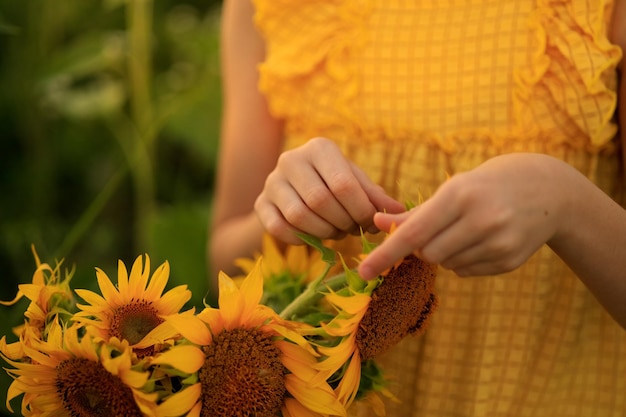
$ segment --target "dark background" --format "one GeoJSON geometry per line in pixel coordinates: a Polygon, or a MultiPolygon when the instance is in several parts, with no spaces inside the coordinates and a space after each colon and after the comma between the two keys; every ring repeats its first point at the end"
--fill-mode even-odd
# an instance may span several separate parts
{"type": "MultiPolygon", "coordinates": [[[[71,287],[97,290],[94,268],[99,267],[116,281],[118,258],[130,265],[139,254],[150,254],[152,271],[167,259],[172,267],[168,288],[186,283],[194,294],[189,306],[201,307],[208,288],[205,246],[212,193],[221,106],[218,52],[220,2],[216,0],[62,0],[1,1],[0,13],[0,299],[13,300],[19,283],[31,282],[36,263],[30,248],[33,244],[41,260],[54,266],[60,258],[68,269],[75,268],[71,287]]],[[[9,342],[15,341],[10,328],[22,322],[26,301],[12,307],[0,307],[0,325],[9,342]]],[[[10,415],[5,408],[6,390],[11,380],[4,371],[0,372],[0,415],[10,415]]],[[[11,403],[19,415],[21,396],[11,403]]]]}

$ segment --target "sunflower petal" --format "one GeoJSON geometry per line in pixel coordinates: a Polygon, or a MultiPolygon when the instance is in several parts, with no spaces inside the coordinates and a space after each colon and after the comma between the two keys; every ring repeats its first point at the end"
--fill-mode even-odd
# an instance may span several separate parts
{"type": "Polygon", "coordinates": [[[90,306],[84,305],[78,305],[83,310],[93,306],[93,307],[98,306],[102,306],[107,304],[106,300],[98,294],[92,291],[84,289],[75,289],[74,291],[85,301],[90,304],[90,306]]]}
{"type": "Polygon", "coordinates": [[[269,276],[283,272],[286,266],[281,253],[272,236],[268,234],[264,234],[262,243],[263,251],[262,257],[264,258],[263,265],[263,272],[264,276],[269,276]]]}
{"type": "Polygon", "coordinates": [[[201,402],[197,402],[189,412],[190,413],[187,413],[186,417],[200,417],[201,408],[202,404],[201,402]]]}
{"type": "MultiPolygon", "coordinates": [[[[115,304],[119,304],[120,300],[120,295],[119,293],[105,272],[100,269],[96,267],[96,275],[100,291],[104,299],[108,300],[109,303],[115,304]]],[[[121,262],[119,268],[125,268],[121,262]]],[[[118,268],[118,276],[121,273],[118,268]]]]}
{"type": "Polygon", "coordinates": [[[161,296],[158,300],[160,313],[164,315],[168,315],[178,313],[183,306],[191,299],[192,295],[191,291],[188,289],[187,285],[179,285],[161,296]]]}
{"type": "Polygon", "coordinates": [[[291,343],[283,341],[276,341],[275,344],[280,349],[283,354],[281,360],[283,364],[289,371],[305,381],[311,381],[319,373],[312,367],[316,364],[317,359],[304,349],[291,343]]]}
{"type": "Polygon", "coordinates": [[[220,310],[224,323],[226,329],[231,330],[239,325],[243,309],[243,301],[238,287],[230,277],[221,271],[218,276],[219,286],[219,291],[218,302],[220,310]]]}
{"type": "Polygon", "coordinates": [[[22,358],[24,353],[23,350],[22,343],[19,341],[11,343],[6,343],[6,336],[3,335],[0,341],[0,351],[2,354],[10,359],[17,360],[22,358]]]}
{"type": "Polygon", "coordinates": [[[201,349],[191,345],[180,345],[161,353],[151,361],[154,364],[162,364],[169,365],[179,370],[189,374],[198,371],[203,365],[205,360],[205,356],[201,349]]]}
{"type": "Polygon", "coordinates": [[[199,399],[201,394],[201,384],[197,383],[186,388],[166,398],[164,402],[157,407],[158,416],[171,417],[180,416],[191,410],[195,406],[199,399]]]}
{"type": "Polygon", "coordinates": [[[241,320],[245,322],[249,316],[259,303],[263,295],[263,285],[264,281],[261,269],[261,257],[252,271],[245,278],[241,285],[241,293],[243,300],[243,308],[241,320]]]}
{"type": "Polygon", "coordinates": [[[336,390],[338,399],[347,407],[352,403],[357,394],[360,382],[361,374],[361,362],[358,350],[352,357],[348,366],[336,390]]]}
{"type": "Polygon", "coordinates": [[[176,338],[178,334],[176,330],[170,322],[164,321],[153,329],[147,334],[137,343],[133,345],[133,348],[138,349],[144,349],[169,340],[176,338]]]}
{"type": "Polygon", "coordinates": [[[193,314],[176,314],[165,318],[166,322],[170,324],[173,328],[189,341],[198,345],[207,345],[211,343],[212,337],[210,332],[205,323],[193,314]]]}
{"type": "MultiPolygon", "coordinates": [[[[129,291],[129,277],[125,265],[122,260],[118,260],[118,275],[117,288],[121,294],[127,294],[129,291]]],[[[136,270],[138,265],[141,269],[141,256],[136,258],[136,259],[131,269],[130,281],[132,281],[134,271],[136,270]]]]}
{"type": "Polygon", "coordinates": [[[297,332],[283,326],[270,323],[271,324],[266,325],[271,328],[285,338],[295,343],[299,346],[305,349],[314,356],[319,356],[311,345],[308,340],[298,333],[297,332]]]}
{"type": "Polygon", "coordinates": [[[169,277],[170,273],[170,269],[169,262],[166,261],[161,265],[157,269],[153,274],[147,287],[146,292],[146,297],[152,299],[158,299],[163,292],[167,284],[169,277]]]}
{"type": "Polygon", "coordinates": [[[322,384],[318,385],[313,388],[307,383],[292,374],[285,375],[285,385],[290,394],[305,407],[315,412],[336,416],[341,416],[346,417],[347,413],[345,409],[338,400],[335,394],[327,384],[322,384]]]}
{"type": "Polygon", "coordinates": [[[342,310],[348,313],[352,314],[356,314],[361,313],[368,308],[371,297],[365,294],[354,294],[350,296],[342,296],[334,292],[332,292],[326,295],[326,299],[333,304],[342,310]]]}
{"type": "Polygon", "coordinates": [[[298,401],[292,398],[286,398],[283,406],[281,410],[283,417],[321,417],[321,414],[315,412],[310,410],[304,406],[298,401]]]}

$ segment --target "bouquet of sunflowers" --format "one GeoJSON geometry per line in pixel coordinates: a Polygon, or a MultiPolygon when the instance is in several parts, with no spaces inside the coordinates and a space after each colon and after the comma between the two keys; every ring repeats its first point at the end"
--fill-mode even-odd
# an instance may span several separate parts
{"type": "MultiPolygon", "coordinates": [[[[18,340],[10,343],[4,335],[0,340],[0,352],[13,379],[7,393],[7,408],[12,400],[22,395],[21,412],[23,416],[121,416],[284,417],[347,416],[352,405],[363,402],[379,416],[386,415],[381,396],[394,397],[376,357],[410,334],[419,334],[437,303],[432,291],[437,268],[411,255],[376,280],[365,281],[346,265],[342,256],[311,236],[300,236],[309,246],[291,246],[281,252],[270,237],[265,237],[262,255],[236,262],[247,275],[235,279],[220,273],[218,308],[205,305],[202,310],[181,311],[192,295],[184,284],[166,291],[170,267],[166,261],[152,273],[148,255],[138,257],[129,271],[120,260],[116,284],[100,268],[95,270],[100,293],[70,287],[71,271],[62,271],[60,261],[54,267],[41,261],[34,250],[36,267],[31,284],[21,284],[14,300],[2,303],[9,306],[25,296],[30,302],[24,314],[24,324],[13,330],[18,340]]],[[[363,238],[363,257],[375,246],[363,238]]]]}

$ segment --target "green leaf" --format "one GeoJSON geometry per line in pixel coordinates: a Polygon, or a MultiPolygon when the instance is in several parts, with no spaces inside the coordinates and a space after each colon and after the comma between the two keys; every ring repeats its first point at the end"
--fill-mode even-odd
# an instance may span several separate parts
{"type": "Polygon", "coordinates": [[[349,269],[344,260],[343,255],[339,254],[340,259],[342,263],[349,288],[357,292],[361,292],[366,287],[366,283],[355,270],[349,269]]]}
{"type": "Polygon", "coordinates": [[[366,239],[364,234],[362,232],[361,234],[361,239],[363,251],[364,254],[368,254],[372,252],[378,245],[377,243],[371,242],[366,239]]]}
{"type": "Polygon", "coordinates": [[[301,233],[295,233],[299,238],[310,246],[316,249],[321,252],[322,256],[322,260],[329,265],[333,266],[336,262],[336,255],[335,251],[329,248],[325,247],[320,239],[316,237],[307,234],[301,233]]]}

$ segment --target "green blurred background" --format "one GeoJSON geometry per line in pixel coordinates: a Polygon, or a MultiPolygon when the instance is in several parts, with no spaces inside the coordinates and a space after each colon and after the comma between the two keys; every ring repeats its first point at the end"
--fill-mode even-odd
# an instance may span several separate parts
{"type": "MultiPolygon", "coordinates": [[[[0,242],[1,300],[13,299],[19,283],[31,282],[35,264],[30,245],[34,245],[42,261],[52,264],[63,257],[66,268],[75,267],[72,287],[96,290],[94,267],[99,267],[116,280],[118,258],[130,265],[139,254],[149,253],[153,270],[167,259],[171,265],[169,287],[186,283],[194,294],[189,306],[200,307],[207,293],[208,281],[205,247],[214,176],[221,104],[218,47],[220,4],[219,0],[3,0],[0,4],[0,242]]],[[[0,307],[2,334],[11,335],[11,328],[22,321],[25,301],[13,307],[0,307]]],[[[10,416],[5,407],[6,391],[11,379],[2,371],[0,377],[0,412],[10,416]]],[[[18,413],[21,398],[11,403],[18,413]]]]}

